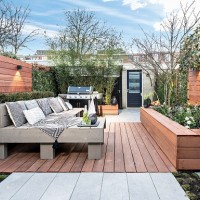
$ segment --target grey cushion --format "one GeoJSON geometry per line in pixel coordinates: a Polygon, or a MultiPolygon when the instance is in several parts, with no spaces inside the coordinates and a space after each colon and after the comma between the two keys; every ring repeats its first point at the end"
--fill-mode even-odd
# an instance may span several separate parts
{"type": "Polygon", "coordinates": [[[17,101],[17,103],[21,106],[23,110],[27,110],[26,106],[24,101],[17,101]]]}
{"type": "Polygon", "coordinates": [[[57,98],[53,98],[49,100],[49,103],[51,107],[54,112],[55,113],[59,113],[63,111],[64,111],[57,98]]]}
{"type": "Polygon", "coordinates": [[[50,106],[49,102],[50,101],[46,98],[42,99],[38,99],[37,102],[39,106],[42,110],[45,116],[46,116],[52,113],[52,110],[50,106]]]}
{"type": "Polygon", "coordinates": [[[27,122],[23,112],[23,110],[19,103],[15,102],[6,102],[6,106],[10,117],[13,123],[16,127],[18,127],[22,125],[27,122]]]}
{"type": "Polygon", "coordinates": [[[33,109],[31,108],[39,107],[39,106],[36,100],[27,100],[29,101],[25,101],[25,106],[26,104],[27,109],[33,109]]]}

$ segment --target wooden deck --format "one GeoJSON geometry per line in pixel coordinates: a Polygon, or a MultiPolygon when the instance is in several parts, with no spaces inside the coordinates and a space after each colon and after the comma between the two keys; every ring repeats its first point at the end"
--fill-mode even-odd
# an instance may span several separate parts
{"type": "Polygon", "coordinates": [[[43,160],[39,159],[39,145],[27,144],[28,145],[21,144],[9,148],[9,157],[4,160],[0,160],[0,172],[6,173],[17,172],[172,172],[176,170],[168,159],[148,133],[141,123],[125,123],[122,122],[118,123],[110,123],[109,127],[105,130],[103,151],[101,160],[87,160],[87,144],[62,144],[60,148],[57,152],[56,158],[52,160],[43,160]]]}

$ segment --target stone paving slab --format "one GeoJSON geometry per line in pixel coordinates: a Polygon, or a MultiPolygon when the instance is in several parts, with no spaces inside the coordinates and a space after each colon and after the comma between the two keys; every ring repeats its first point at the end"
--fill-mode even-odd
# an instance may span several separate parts
{"type": "Polygon", "coordinates": [[[44,200],[91,200],[141,200],[154,200],[158,199],[165,200],[189,200],[181,187],[171,173],[13,173],[0,184],[0,200],[24,200],[22,199],[30,200],[32,199],[37,200],[41,199],[44,200]]]}

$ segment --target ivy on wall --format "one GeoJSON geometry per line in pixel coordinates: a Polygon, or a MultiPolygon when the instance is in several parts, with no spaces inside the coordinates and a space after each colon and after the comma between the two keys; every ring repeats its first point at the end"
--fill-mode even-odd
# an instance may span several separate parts
{"type": "Polygon", "coordinates": [[[33,69],[32,74],[32,78],[33,90],[38,91],[50,91],[54,93],[55,94],[59,93],[58,92],[57,88],[57,84],[55,76],[54,70],[45,70],[33,69]]]}

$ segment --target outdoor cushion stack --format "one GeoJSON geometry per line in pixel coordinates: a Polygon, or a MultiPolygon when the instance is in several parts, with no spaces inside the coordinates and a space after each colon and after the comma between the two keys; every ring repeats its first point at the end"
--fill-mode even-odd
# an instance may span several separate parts
{"type": "Polygon", "coordinates": [[[24,101],[10,102],[6,102],[6,106],[10,117],[13,123],[16,127],[19,127],[28,122],[28,123],[32,125],[44,119],[48,116],[54,114],[55,115],[62,113],[62,112],[72,108],[72,106],[68,104],[67,105],[61,97],[58,97],[54,98],[45,98],[41,99],[24,101]]]}

